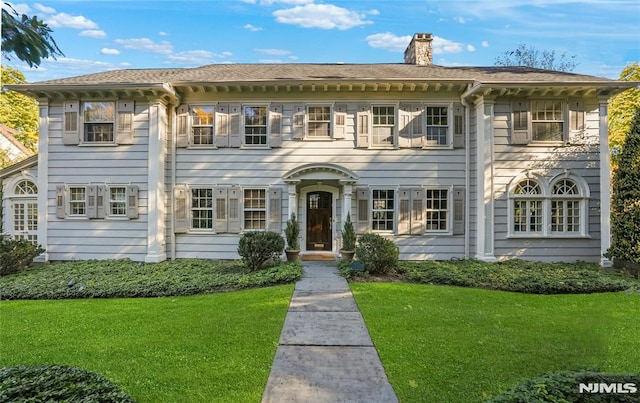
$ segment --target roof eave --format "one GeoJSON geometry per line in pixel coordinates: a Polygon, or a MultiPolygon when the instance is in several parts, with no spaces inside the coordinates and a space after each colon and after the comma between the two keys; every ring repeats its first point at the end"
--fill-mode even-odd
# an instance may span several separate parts
{"type": "Polygon", "coordinates": [[[167,102],[176,103],[178,98],[174,89],[167,83],[84,83],[82,84],[15,84],[5,85],[5,88],[27,95],[37,99],[41,98],[54,99],[87,98],[105,98],[140,97],[165,99],[167,102]]]}

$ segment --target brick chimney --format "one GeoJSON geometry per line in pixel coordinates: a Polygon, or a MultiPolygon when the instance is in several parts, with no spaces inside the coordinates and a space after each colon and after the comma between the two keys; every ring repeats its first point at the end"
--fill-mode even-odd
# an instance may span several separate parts
{"type": "Polygon", "coordinates": [[[404,54],[404,63],[418,65],[432,65],[433,61],[432,42],[433,38],[431,33],[415,33],[404,54]]]}

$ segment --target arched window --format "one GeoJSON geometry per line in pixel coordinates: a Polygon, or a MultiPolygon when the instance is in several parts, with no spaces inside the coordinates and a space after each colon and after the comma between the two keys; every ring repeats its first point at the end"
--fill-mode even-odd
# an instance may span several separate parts
{"type": "Polygon", "coordinates": [[[539,183],[532,179],[526,179],[517,183],[513,191],[513,232],[517,234],[530,234],[543,232],[543,196],[541,187],[539,183]]]}
{"type": "Polygon", "coordinates": [[[28,180],[22,180],[16,185],[14,191],[15,195],[23,196],[32,195],[37,195],[37,187],[32,181],[28,180]]]}
{"type": "Polygon", "coordinates": [[[583,198],[580,189],[573,180],[564,178],[558,180],[551,185],[551,232],[559,234],[581,233],[582,209],[583,198]]]}

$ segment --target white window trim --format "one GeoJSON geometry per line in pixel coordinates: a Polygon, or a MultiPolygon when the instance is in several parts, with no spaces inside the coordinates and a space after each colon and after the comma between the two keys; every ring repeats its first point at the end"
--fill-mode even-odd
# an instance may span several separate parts
{"type": "MultiPolygon", "coordinates": [[[[513,102],[518,101],[523,101],[528,102],[527,119],[527,128],[528,138],[527,143],[521,143],[516,145],[524,145],[534,147],[544,147],[564,145],[569,141],[570,129],[570,108],[569,104],[571,101],[565,98],[560,99],[556,98],[546,98],[519,99],[513,100],[512,105],[510,121],[513,122],[513,102]],[[561,103],[562,119],[563,127],[561,140],[551,141],[538,141],[533,138],[533,103],[538,101],[557,101],[561,103]]],[[[510,129],[510,136],[513,136],[513,126],[510,129]]],[[[586,111],[585,113],[584,122],[586,126],[586,111]]],[[[577,132],[585,130],[582,129],[577,132]]]]}
{"type": "Polygon", "coordinates": [[[422,149],[453,149],[453,145],[454,115],[454,101],[448,102],[427,102],[423,104],[423,145],[422,149]],[[447,139],[446,144],[428,145],[427,142],[427,117],[426,113],[428,107],[447,107],[447,139]]]}
{"type": "MultiPolygon", "coordinates": [[[[369,145],[368,149],[383,149],[381,150],[398,149],[399,147],[399,109],[400,103],[398,102],[394,103],[390,102],[378,102],[369,104],[370,110],[370,117],[371,121],[369,125],[370,130],[369,137],[369,145]],[[384,127],[392,127],[393,131],[393,144],[389,145],[374,144],[373,139],[374,134],[373,133],[376,126],[374,123],[374,107],[394,107],[394,125],[392,126],[384,125],[384,127]]],[[[385,189],[380,188],[381,191],[385,189]]]]}
{"type": "Polygon", "coordinates": [[[260,186],[247,186],[245,187],[241,187],[240,212],[240,233],[242,234],[246,232],[264,232],[269,231],[269,191],[268,187],[260,186]],[[245,190],[263,190],[265,193],[265,229],[245,229],[245,199],[244,194],[245,190]]]}
{"type": "Polygon", "coordinates": [[[188,223],[188,228],[187,232],[194,235],[201,234],[211,235],[216,233],[215,230],[216,230],[215,225],[216,225],[215,218],[216,209],[215,198],[215,190],[216,186],[208,184],[198,185],[192,185],[187,185],[187,206],[186,211],[188,223]],[[192,191],[196,189],[210,189],[212,192],[212,228],[193,228],[193,216],[192,203],[193,195],[192,191]]]}
{"type": "Polygon", "coordinates": [[[270,103],[258,102],[254,103],[248,102],[250,103],[243,103],[241,106],[241,142],[241,149],[271,149],[270,142],[271,133],[270,122],[270,103]],[[246,111],[245,113],[247,107],[264,107],[266,110],[266,132],[264,136],[266,136],[266,144],[246,144],[246,111]]]}
{"type": "Polygon", "coordinates": [[[127,191],[127,184],[107,184],[106,187],[106,200],[103,201],[104,205],[105,218],[116,220],[129,220],[127,213],[129,206],[127,191]],[[124,208],[124,214],[120,215],[116,215],[112,214],[111,207],[111,188],[124,188],[125,193],[124,208]]]}
{"type": "Polygon", "coordinates": [[[84,100],[80,101],[79,120],[79,146],[117,146],[116,142],[118,125],[118,104],[117,99],[113,99],[107,98],[108,99],[90,100],[84,100]],[[86,141],[85,118],[85,103],[113,103],[114,107],[113,130],[113,140],[108,142],[86,141]]]}
{"type": "Polygon", "coordinates": [[[216,145],[216,138],[217,134],[216,129],[216,122],[218,110],[218,103],[195,102],[188,104],[188,120],[187,125],[188,129],[188,144],[187,148],[202,149],[219,149],[216,145]],[[192,108],[197,107],[204,107],[206,106],[214,107],[213,108],[212,135],[212,144],[194,144],[194,132],[193,115],[192,108]]]}
{"type": "MultiPolygon", "coordinates": [[[[313,142],[314,141],[328,141],[334,139],[334,126],[335,122],[334,109],[334,103],[324,103],[320,102],[318,103],[308,103],[304,105],[305,110],[304,125],[304,140],[313,142]],[[329,107],[329,136],[309,136],[309,130],[310,117],[309,109],[311,107],[329,107]]],[[[292,121],[293,123],[293,116],[292,121]]]]}
{"type": "MultiPolygon", "coordinates": [[[[379,186],[369,186],[369,198],[370,202],[368,203],[369,215],[369,221],[368,226],[371,230],[372,233],[383,234],[396,234],[398,225],[397,224],[399,211],[398,200],[398,186],[386,186],[383,185],[379,186]],[[377,230],[373,229],[373,216],[375,211],[373,207],[374,203],[374,199],[373,194],[374,191],[393,191],[393,199],[394,207],[393,211],[392,228],[391,230],[377,230]]],[[[382,211],[388,211],[386,208],[382,211]]]]}
{"type": "Polygon", "coordinates": [[[422,235],[453,235],[453,185],[442,186],[434,185],[425,185],[421,187],[425,190],[425,197],[423,200],[423,206],[424,218],[423,223],[424,227],[424,231],[422,235]],[[426,195],[428,190],[447,190],[447,226],[446,230],[428,230],[427,227],[427,202],[426,204],[427,199],[426,195]]]}
{"type": "Polygon", "coordinates": [[[88,204],[87,195],[87,187],[91,185],[88,184],[66,184],[66,192],[67,194],[65,198],[65,212],[66,218],[71,219],[89,219],[87,215],[87,202],[88,204]],[[71,209],[71,188],[83,188],[85,193],[84,194],[84,200],[85,208],[84,207],[85,214],[72,214],[71,209]]]}

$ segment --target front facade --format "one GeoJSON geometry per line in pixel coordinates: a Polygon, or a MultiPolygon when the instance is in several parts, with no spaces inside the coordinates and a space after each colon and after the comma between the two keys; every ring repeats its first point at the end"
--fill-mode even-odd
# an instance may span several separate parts
{"type": "MultiPolygon", "coordinates": [[[[477,258],[487,260],[514,258],[554,261],[588,260],[606,264],[601,255],[609,246],[609,182],[606,109],[608,98],[630,84],[586,76],[519,68],[447,68],[430,65],[430,34],[417,34],[405,55],[406,64],[344,65],[215,65],[192,69],[117,71],[40,83],[9,86],[37,98],[41,109],[38,163],[26,170],[0,172],[5,184],[4,210],[14,210],[20,199],[14,187],[26,180],[33,184],[37,210],[36,240],[46,249],[43,260],[122,258],[151,262],[188,257],[236,259],[238,240],[243,232],[268,230],[280,233],[293,212],[300,220],[302,253],[338,253],[341,246],[341,230],[348,212],[358,233],[376,232],[395,241],[402,259],[477,258]]],[[[14,216],[5,215],[4,232],[21,227],[14,216]]]]}

